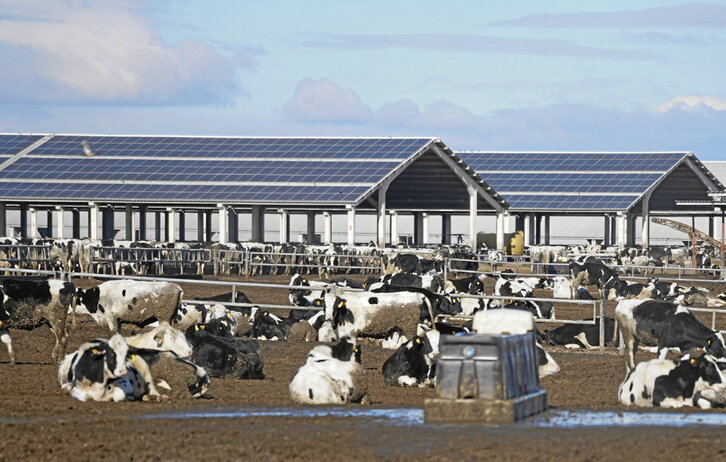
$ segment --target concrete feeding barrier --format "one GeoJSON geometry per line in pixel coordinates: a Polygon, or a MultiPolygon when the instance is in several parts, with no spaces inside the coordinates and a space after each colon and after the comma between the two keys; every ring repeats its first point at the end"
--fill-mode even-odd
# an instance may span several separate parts
{"type": "Polygon", "coordinates": [[[477,313],[473,323],[477,334],[462,336],[442,335],[439,346],[440,354],[437,363],[436,398],[425,400],[425,419],[426,423],[456,422],[511,423],[546,410],[546,391],[539,389],[538,364],[535,342],[534,319],[530,314],[522,311],[501,309],[477,313]]]}

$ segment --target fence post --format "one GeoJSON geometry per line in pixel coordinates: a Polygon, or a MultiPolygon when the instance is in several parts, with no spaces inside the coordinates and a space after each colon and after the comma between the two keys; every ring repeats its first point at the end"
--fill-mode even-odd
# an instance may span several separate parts
{"type": "Polygon", "coordinates": [[[444,262],[444,271],[443,275],[444,277],[444,281],[447,281],[448,279],[448,269],[450,262],[450,261],[449,257],[445,257],[444,262]]]}
{"type": "Polygon", "coordinates": [[[599,347],[602,351],[605,345],[605,333],[604,310],[604,301],[605,300],[601,299],[599,305],[599,316],[600,320],[599,329],[599,347]]]}
{"type": "Polygon", "coordinates": [[[232,287],[232,300],[230,300],[234,303],[236,300],[237,292],[237,288],[236,284],[233,284],[232,287]]]}

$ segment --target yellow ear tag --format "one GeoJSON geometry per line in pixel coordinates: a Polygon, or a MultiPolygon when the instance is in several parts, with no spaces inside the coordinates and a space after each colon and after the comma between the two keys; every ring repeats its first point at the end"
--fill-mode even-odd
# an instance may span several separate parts
{"type": "Polygon", "coordinates": [[[201,326],[200,324],[200,329],[203,329],[204,330],[206,326],[207,325],[203,324],[201,326]]]}
{"type": "Polygon", "coordinates": [[[199,325],[195,325],[195,331],[199,331],[200,329],[199,325]]]}
{"type": "Polygon", "coordinates": [[[416,343],[420,343],[422,342],[421,339],[422,338],[416,338],[415,341],[416,343]]]}
{"type": "Polygon", "coordinates": [[[707,340],[707,345],[708,345],[710,346],[712,342],[712,340],[710,339],[707,340]]]}
{"type": "Polygon", "coordinates": [[[92,354],[96,355],[100,354],[100,351],[98,349],[94,348],[91,351],[92,354]]]}
{"type": "Polygon", "coordinates": [[[353,350],[356,354],[359,350],[359,349],[356,345],[356,348],[355,346],[353,350]]]}
{"type": "Polygon", "coordinates": [[[131,354],[130,356],[129,354],[129,359],[130,361],[134,361],[136,357],[136,355],[135,354],[131,354]]]}
{"type": "Polygon", "coordinates": [[[338,308],[342,308],[344,305],[344,303],[343,302],[339,302],[337,306],[338,308]]]}
{"type": "Polygon", "coordinates": [[[302,281],[303,284],[307,284],[308,282],[308,280],[304,279],[302,281]]]}
{"type": "Polygon", "coordinates": [[[231,319],[232,318],[231,313],[227,312],[225,315],[226,317],[231,319]]]}
{"type": "Polygon", "coordinates": [[[690,364],[694,364],[696,363],[696,359],[695,358],[691,358],[690,360],[690,364]]]}
{"type": "Polygon", "coordinates": [[[267,311],[263,312],[263,316],[268,316],[269,314],[269,312],[265,312],[267,311]]]}

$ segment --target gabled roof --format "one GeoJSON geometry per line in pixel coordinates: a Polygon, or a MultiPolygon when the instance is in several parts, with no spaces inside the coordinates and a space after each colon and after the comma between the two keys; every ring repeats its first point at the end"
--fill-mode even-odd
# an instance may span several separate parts
{"type": "Polygon", "coordinates": [[[0,200],[10,201],[146,203],[181,204],[227,204],[281,206],[334,206],[357,205],[388,179],[432,148],[449,150],[438,138],[250,137],[211,137],[207,136],[0,134],[0,200]]]}
{"type": "Polygon", "coordinates": [[[506,199],[513,211],[607,212],[625,211],[635,206],[646,193],[651,191],[679,166],[685,163],[698,174],[706,190],[724,189],[722,185],[691,152],[503,152],[463,151],[456,154],[506,199]]]}

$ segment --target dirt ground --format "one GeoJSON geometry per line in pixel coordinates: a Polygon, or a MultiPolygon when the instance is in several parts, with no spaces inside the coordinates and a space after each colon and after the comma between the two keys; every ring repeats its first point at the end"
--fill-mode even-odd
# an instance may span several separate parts
{"type": "MultiPolygon", "coordinates": [[[[470,460],[491,457],[501,460],[610,460],[629,458],[672,460],[677,458],[726,460],[726,436],[721,428],[712,426],[544,428],[516,425],[489,427],[481,425],[400,425],[367,418],[326,416],[308,417],[275,416],[221,417],[198,418],[167,415],[227,412],[236,409],[305,409],[291,403],[286,386],[314,343],[261,342],[266,378],[260,381],[212,379],[209,399],[156,403],[80,403],[60,391],[56,366],[49,363],[53,337],[48,327],[32,331],[10,331],[19,364],[10,366],[5,349],[0,347],[0,460],[28,459],[67,460],[225,460],[249,457],[255,460],[307,460],[340,457],[352,460],[413,460],[423,456],[435,460],[470,460]]],[[[541,379],[552,410],[633,411],[617,405],[616,391],[624,375],[624,361],[613,347],[602,352],[556,349],[551,353],[562,369],[557,375],[541,379]]],[[[432,389],[400,388],[384,385],[380,371],[381,365],[393,352],[371,344],[364,344],[362,355],[372,404],[365,409],[422,408],[425,398],[435,396],[432,389]]],[[[92,338],[109,336],[107,331],[86,320],[71,332],[67,351],[92,338]]],[[[286,291],[239,286],[254,302],[288,304],[286,291]]],[[[183,283],[186,299],[226,292],[224,288],[183,283]]],[[[557,307],[557,317],[573,319],[590,315],[588,309],[557,307]]],[[[709,288],[718,294],[725,288],[711,283],[709,288]]],[[[84,288],[97,282],[85,280],[76,283],[84,288]]],[[[642,351],[638,361],[655,356],[642,351]]],[[[607,313],[611,315],[615,302],[607,302],[607,313]]],[[[362,407],[348,406],[354,411],[362,407]]]]}

